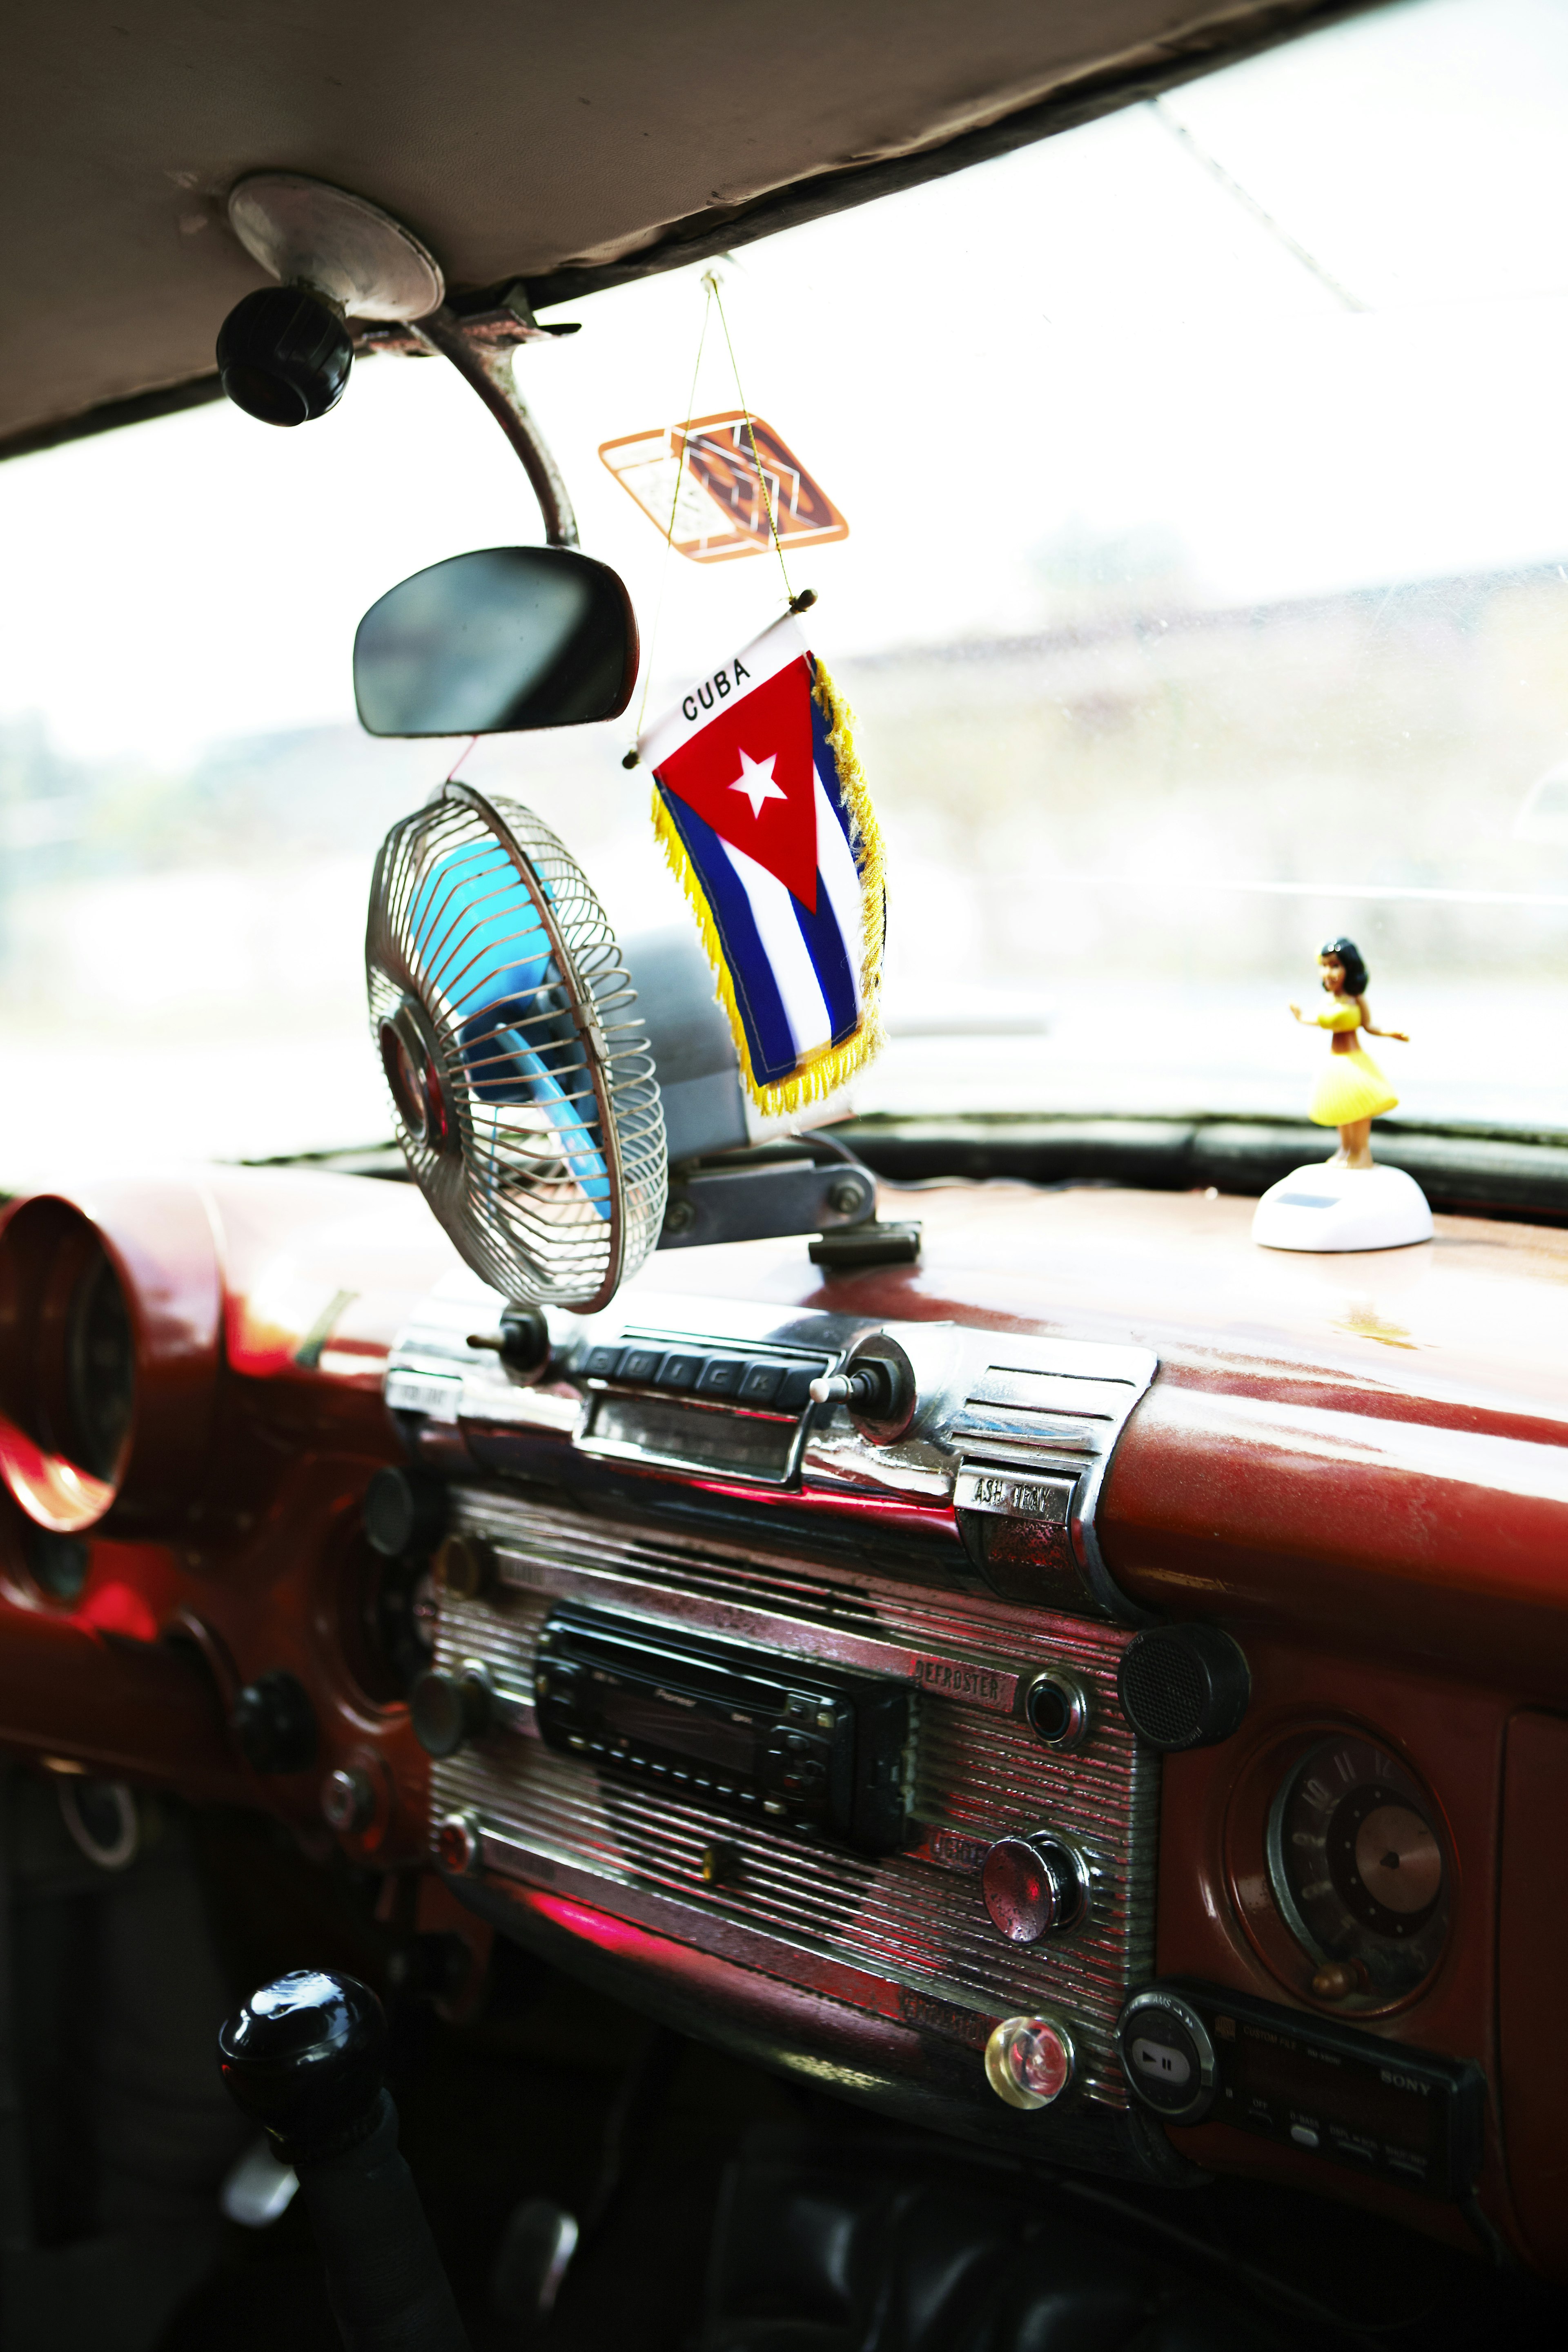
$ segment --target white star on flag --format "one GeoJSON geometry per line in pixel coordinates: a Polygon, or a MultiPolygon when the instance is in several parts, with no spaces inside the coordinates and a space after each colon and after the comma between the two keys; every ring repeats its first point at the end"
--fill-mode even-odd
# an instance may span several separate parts
{"type": "Polygon", "coordinates": [[[740,753],[741,775],[728,789],[746,793],[750,803],[754,818],[758,817],[762,804],[768,800],[785,801],[788,796],[773,779],[773,771],[778,753],[771,755],[764,761],[754,761],[743,749],[740,753]]]}

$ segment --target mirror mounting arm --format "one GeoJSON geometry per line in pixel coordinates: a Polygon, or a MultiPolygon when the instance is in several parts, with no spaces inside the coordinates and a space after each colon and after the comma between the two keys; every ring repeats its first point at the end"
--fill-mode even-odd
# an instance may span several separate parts
{"type": "Polygon", "coordinates": [[[539,505],[549,546],[576,549],[580,543],[573,509],[561,473],[536,422],[517,391],[512,373],[512,346],[498,347],[473,334],[449,304],[445,303],[413,323],[412,331],[433,351],[447,359],[491,412],[519,457],[539,505]]]}

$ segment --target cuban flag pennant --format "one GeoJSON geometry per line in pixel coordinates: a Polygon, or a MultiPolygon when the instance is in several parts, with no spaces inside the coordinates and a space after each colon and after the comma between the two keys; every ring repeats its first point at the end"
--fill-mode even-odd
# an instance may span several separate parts
{"type": "Polygon", "coordinates": [[[638,752],[654,774],[654,828],[693,908],[735,1035],[743,1079],[758,1108],[769,1116],[789,1114],[835,1091],[869,1061],[882,1042],[879,1012],[885,914],[882,844],[853,745],[849,712],[792,615],[780,621],[686,691],[677,707],[639,738],[638,752]]]}

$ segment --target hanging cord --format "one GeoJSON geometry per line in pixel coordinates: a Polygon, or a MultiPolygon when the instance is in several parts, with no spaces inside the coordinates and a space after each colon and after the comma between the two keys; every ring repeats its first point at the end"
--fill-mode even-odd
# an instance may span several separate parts
{"type": "Polygon", "coordinates": [[[780,566],[789,606],[791,611],[800,609],[791,589],[776,521],[774,507],[759,457],[751,413],[743,390],[735,352],[723,307],[716,274],[711,270],[705,275],[704,283],[709,287],[720,318],[758,480],[767,516],[773,547],[780,566]]]}
{"type": "Polygon", "coordinates": [[[443,782],[449,784],[455,780],[458,772],[475,748],[478,739],[477,734],[474,734],[455,761],[443,782]]]}
{"type": "MultiPolygon", "coordinates": [[[[665,537],[665,554],[661,562],[653,624],[649,639],[642,694],[633,736],[640,739],[644,722],[653,671],[653,657],[659,633],[685,462],[686,433],[683,428],[678,464],[665,537]]],[[[696,389],[712,305],[716,290],[711,271],[702,280],[706,297],[686,409],[687,425],[695,404],[696,389]]],[[[640,762],[634,739],[633,747],[624,755],[622,765],[629,771],[640,762]]]]}
{"type": "MultiPolygon", "coordinates": [[[[810,608],[817,601],[814,590],[792,593],[766,475],[759,456],[751,412],[745,395],[716,273],[710,268],[701,281],[707,296],[687,406],[687,425],[695,404],[696,388],[711,308],[717,308],[774,551],[779,562],[789,613],[800,614],[810,608]]],[[[662,564],[635,733],[641,737],[652,683],[653,653],[658,635],[686,453],[686,436],[684,430],[669,522],[665,534],[666,551],[662,564]]],[[[629,771],[639,764],[640,756],[634,745],[622,758],[622,766],[629,771]]]]}

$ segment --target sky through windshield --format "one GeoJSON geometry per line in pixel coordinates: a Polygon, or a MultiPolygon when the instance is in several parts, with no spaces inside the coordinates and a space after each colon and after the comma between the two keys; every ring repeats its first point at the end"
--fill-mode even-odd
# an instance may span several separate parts
{"type": "MultiPolygon", "coordinates": [[[[1560,230],[1560,125],[1568,99],[1568,9],[1554,0],[1411,0],[1007,159],[743,250],[720,270],[747,396],[798,448],[850,520],[851,537],[792,566],[821,595],[815,638],[856,706],[893,865],[892,1050],[862,1097],[890,1108],[1299,1109],[1311,1080],[1281,1002],[1310,985],[1317,937],[1349,927],[1367,949],[1379,1013],[1416,1033],[1397,1073],[1409,1115],[1560,1125],[1568,1068],[1552,1051],[1568,898],[1568,789],[1556,816],[1551,772],[1568,757],[1568,484],[1560,452],[1568,262],[1560,230]],[[956,1049],[931,1033],[967,1019],[988,1032],[956,1049]]],[[[332,417],[287,436],[218,406],[0,467],[0,1064],[12,1102],[53,1085],[53,1133],[4,1140],[5,1176],[52,1148],[256,1152],[353,1143],[386,1130],[358,974],[364,891],[376,840],[461,749],[369,744],[353,730],[348,655],[359,613],[399,576],[462,548],[538,536],[524,479],[488,418],[439,362],[365,363],[332,417]]],[[[674,558],[596,459],[598,443],[685,414],[705,296],[690,270],[569,308],[581,333],[519,358],[520,379],[569,477],[587,547],[624,572],[653,652],[650,707],[779,610],[778,572],[762,557],[703,572],[674,558]]],[[[480,746],[464,772],[530,799],[584,859],[624,930],[681,919],[648,838],[643,781],[622,773],[627,726],[480,746]]],[[[723,337],[709,333],[693,413],[735,404],[723,337]]]]}

